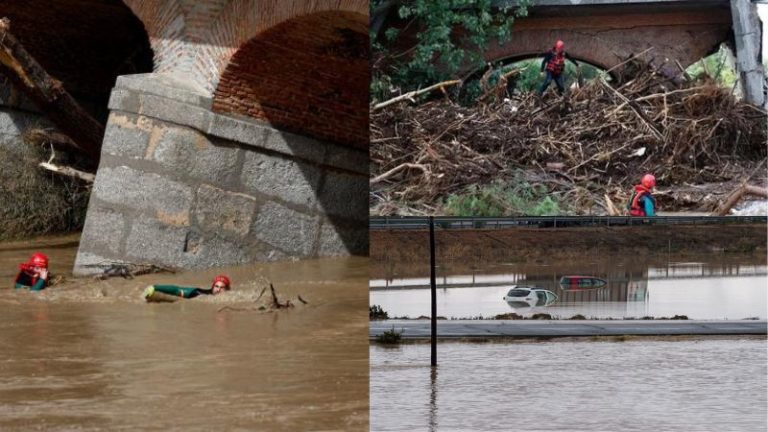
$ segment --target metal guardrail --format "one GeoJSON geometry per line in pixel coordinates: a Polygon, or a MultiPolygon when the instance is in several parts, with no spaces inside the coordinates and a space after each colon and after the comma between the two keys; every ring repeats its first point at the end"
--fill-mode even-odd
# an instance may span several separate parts
{"type": "MultiPolygon", "coordinates": [[[[546,216],[542,217],[435,217],[435,227],[443,229],[492,229],[522,227],[555,228],[560,227],[608,226],[670,225],[724,225],[747,224],[764,224],[768,226],[768,216],[665,216],[649,217],[611,216],[546,216]]],[[[399,229],[426,229],[429,224],[429,217],[413,217],[402,216],[398,217],[369,217],[369,229],[374,230],[399,229]]]]}

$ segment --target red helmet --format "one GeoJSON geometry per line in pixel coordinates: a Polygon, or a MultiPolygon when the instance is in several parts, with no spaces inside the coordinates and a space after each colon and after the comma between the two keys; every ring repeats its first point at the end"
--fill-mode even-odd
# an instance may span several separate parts
{"type": "Polygon", "coordinates": [[[564,43],[562,40],[558,40],[555,45],[555,49],[558,51],[562,51],[564,47],[564,43]]]}
{"type": "Polygon", "coordinates": [[[230,287],[231,283],[229,278],[225,275],[217,275],[213,280],[211,288],[212,287],[218,282],[223,282],[225,285],[227,290],[231,288],[230,287]]]}
{"type": "Polygon", "coordinates": [[[29,262],[27,263],[33,266],[34,266],[46,268],[48,267],[48,260],[47,256],[41,253],[37,252],[31,256],[29,262]]]}
{"type": "Polygon", "coordinates": [[[641,183],[645,188],[650,189],[656,186],[656,181],[655,177],[651,174],[647,174],[642,177],[641,183]]]}

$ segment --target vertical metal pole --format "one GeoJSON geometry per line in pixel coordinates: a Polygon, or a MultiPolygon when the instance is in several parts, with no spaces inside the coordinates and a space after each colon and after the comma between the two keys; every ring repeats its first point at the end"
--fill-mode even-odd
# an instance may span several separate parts
{"type": "Polygon", "coordinates": [[[434,217],[430,215],[429,220],[430,246],[430,269],[431,299],[431,366],[437,366],[437,361],[436,343],[437,339],[437,314],[436,291],[436,270],[434,221],[434,217]]]}

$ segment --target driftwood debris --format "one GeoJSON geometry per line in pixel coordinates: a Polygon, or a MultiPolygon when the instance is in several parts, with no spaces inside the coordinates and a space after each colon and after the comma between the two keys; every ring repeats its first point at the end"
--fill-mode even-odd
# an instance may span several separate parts
{"type": "Polygon", "coordinates": [[[477,102],[482,102],[501,99],[506,92],[508,83],[511,78],[520,73],[524,69],[514,69],[500,75],[495,85],[489,85],[489,78],[484,76],[484,82],[480,84],[484,92],[481,96],[477,98],[477,102]]]}
{"type": "Polygon", "coordinates": [[[270,289],[272,296],[272,309],[293,308],[294,304],[289,300],[284,301],[286,302],[280,302],[277,296],[274,288],[272,284],[270,282],[270,289]]]}
{"type": "MultiPolygon", "coordinates": [[[[263,312],[274,312],[275,310],[290,309],[295,308],[296,305],[290,300],[280,301],[276,293],[276,291],[272,283],[270,283],[269,287],[271,295],[271,301],[267,304],[262,304],[258,306],[248,307],[225,306],[219,309],[217,312],[229,311],[238,312],[252,311],[263,312]]],[[[267,288],[265,286],[254,301],[257,304],[264,294],[267,288]]],[[[309,302],[305,300],[299,295],[297,297],[302,304],[308,304],[309,302]]]]}
{"type": "Polygon", "coordinates": [[[768,189],[750,185],[743,184],[733,191],[723,203],[712,215],[715,216],[726,216],[734,206],[746,195],[759,196],[757,197],[768,198],[768,189]]]}
{"type": "Polygon", "coordinates": [[[738,181],[766,156],[766,112],[735,98],[728,89],[706,79],[676,83],[657,72],[656,67],[634,58],[622,65],[621,76],[610,83],[597,79],[569,92],[563,100],[545,95],[543,102],[531,92],[514,93],[510,98],[466,107],[440,98],[415,105],[398,104],[371,113],[371,189],[370,202],[375,214],[433,214],[440,211],[449,196],[465,193],[474,187],[500,182],[507,184],[522,175],[529,184],[545,185],[549,192],[579,214],[610,214],[619,212],[644,173],[655,174],[659,186],[673,193],[661,196],[660,206],[666,211],[687,210],[711,211],[720,197],[713,193],[706,203],[698,199],[681,201],[687,194],[676,192],[685,185],[726,184],[738,181]],[[542,167],[561,167],[555,170],[542,167]]]}
{"type": "Polygon", "coordinates": [[[55,158],[55,151],[51,143],[51,155],[48,161],[39,163],[38,166],[42,168],[64,176],[73,177],[92,184],[95,180],[95,174],[85,172],[69,167],[56,165],[52,163],[55,158]]]}
{"type": "Polygon", "coordinates": [[[604,198],[606,202],[606,210],[609,216],[620,216],[624,214],[624,212],[620,211],[615,205],[611,199],[607,194],[604,194],[604,198]]]}
{"type": "Polygon", "coordinates": [[[423,89],[419,90],[412,91],[399,96],[377,104],[373,106],[372,111],[378,110],[401,101],[410,100],[412,101],[414,97],[419,96],[417,95],[425,94],[437,89],[443,89],[444,87],[459,84],[463,81],[459,80],[450,80],[439,83],[433,85],[423,89]]]}
{"type": "Polygon", "coordinates": [[[70,167],[54,165],[54,164],[46,162],[42,162],[38,164],[42,168],[56,173],[62,175],[77,178],[86,182],[91,183],[95,182],[95,174],[84,172],[70,167]]]}
{"type": "Polygon", "coordinates": [[[105,262],[103,263],[86,265],[85,267],[93,267],[101,269],[101,273],[94,276],[94,279],[101,280],[105,280],[114,277],[122,277],[126,279],[132,279],[136,276],[155,273],[176,273],[175,269],[151,264],[137,264],[113,262],[105,262]]]}
{"type": "Polygon", "coordinates": [[[104,126],[96,120],[67,92],[62,83],[47,73],[43,68],[26,50],[23,45],[10,31],[10,20],[3,17],[0,21],[0,73],[4,74],[20,89],[35,102],[48,118],[70,137],[84,155],[95,163],[99,160],[101,143],[104,133],[104,126]]]}

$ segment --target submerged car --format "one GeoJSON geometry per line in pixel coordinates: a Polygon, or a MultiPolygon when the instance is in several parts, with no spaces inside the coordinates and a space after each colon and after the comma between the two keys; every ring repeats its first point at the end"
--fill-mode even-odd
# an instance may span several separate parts
{"type": "Polygon", "coordinates": [[[503,299],[511,306],[534,307],[543,306],[547,306],[554,303],[558,298],[558,296],[552,292],[539,287],[516,286],[509,290],[507,294],[503,299]]]}
{"type": "Polygon", "coordinates": [[[559,283],[562,289],[567,290],[585,290],[601,288],[605,287],[607,284],[606,280],[591,276],[563,276],[559,283]]]}

